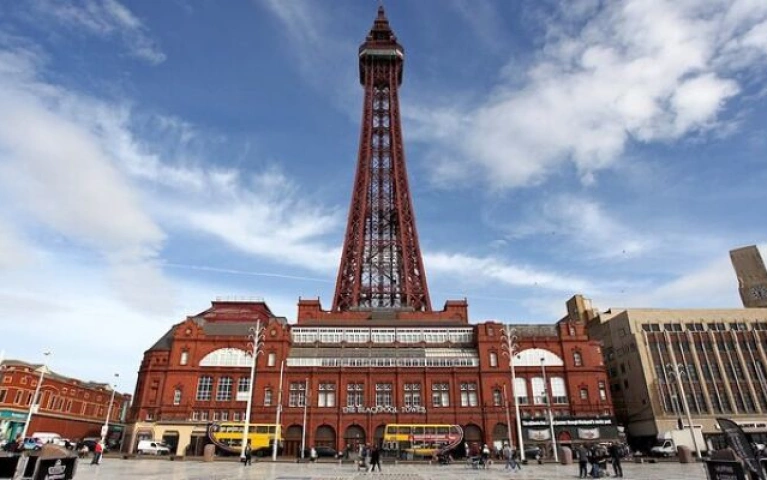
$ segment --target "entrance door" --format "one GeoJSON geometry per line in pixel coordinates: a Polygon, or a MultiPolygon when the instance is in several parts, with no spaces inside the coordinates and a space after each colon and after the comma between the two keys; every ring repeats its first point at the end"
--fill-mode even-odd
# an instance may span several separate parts
{"type": "Polygon", "coordinates": [[[315,438],[315,446],[325,446],[330,447],[334,449],[336,448],[336,434],[334,429],[328,425],[322,425],[317,428],[315,438]]]}
{"type": "Polygon", "coordinates": [[[292,425],[285,430],[284,441],[284,447],[283,454],[290,457],[296,457],[299,453],[302,437],[302,427],[299,425],[292,425]]]}

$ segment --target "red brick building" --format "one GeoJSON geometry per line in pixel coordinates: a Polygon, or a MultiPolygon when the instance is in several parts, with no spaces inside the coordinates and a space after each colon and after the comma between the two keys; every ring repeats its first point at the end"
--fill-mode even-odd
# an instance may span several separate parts
{"type": "MultiPolygon", "coordinates": [[[[40,391],[39,409],[32,416],[27,432],[28,437],[35,432],[52,432],[72,440],[100,436],[102,427],[105,422],[113,388],[107,384],[83,381],[63,376],[46,369],[40,391]]],[[[12,440],[22,431],[43,366],[15,360],[4,360],[2,364],[0,390],[0,440],[12,440]]],[[[109,420],[110,427],[108,439],[113,443],[120,441],[124,428],[124,419],[131,401],[131,395],[127,394],[115,393],[109,420]]]]}
{"type": "MultiPolygon", "coordinates": [[[[448,302],[443,310],[427,316],[405,311],[393,316],[391,311],[352,312],[342,315],[321,310],[317,300],[301,300],[297,324],[289,325],[284,318],[274,316],[264,302],[217,301],[207,310],[174,326],[144,354],[130,418],[130,437],[133,449],[140,438],[163,438],[177,449],[177,454],[198,454],[207,442],[206,428],[210,422],[244,421],[249,381],[248,330],[260,320],[265,338],[257,362],[250,423],[274,423],[277,411],[280,365],[284,362],[282,425],[286,455],[294,455],[301,443],[305,384],[308,378],[307,445],[329,445],[339,450],[362,441],[380,441],[386,423],[445,423],[462,425],[467,442],[498,443],[508,438],[504,391],[511,392],[510,364],[504,353],[502,331],[504,325],[494,322],[469,325],[466,302],[448,302]]],[[[558,441],[566,443],[618,437],[599,344],[587,338],[584,323],[567,318],[553,325],[515,325],[520,355],[515,366],[525,445],[549,443],[542,433],[548,424],[540,358],[544,358],[558,441]]],[[[516,445],[515,416],[511,408],[512,436],[516,445]]]]}
{"type": "MultiPolygon", "coordinates": [[[[209,309],[174,326],[143,355],[131,416],[130,448],[143,438],[165,439],[179,454],[199,454],[206,441],[207,424],[244,421],[247,398],[252,394],[251,423],[275,423],[280,396],[284,410],[281,422],[286,455],[295,455],[303,436],[303,405],[307,405],[306,445],[327,445],[340,450],[365,442],[381,442],[385,426],[392,423],[461,425],[466,443],[500,444],[509,438],[509,416],[516,424],[516,416],[505,407],[512,390],[508,357],[503,357],[503,324],[492,322],[470,324],[467,301],[447,301],[442,310],[432,310],[416,229],[405,164],[398,90],[403,79],[404,53],[380,6],[376,20],[358,52],[359,69],[364,95],[358,163],[334,298],[330,310],[323,310],[319,300],[299,300],[296,324],[274,315],[264,302],[215,301],[209,309]],[[253,389],[250,384],[248,332],[260,320],[264,335],[253,389]],[[282,389],[279,393],[281,364],[285,365],[282,389]]],[[[557,440],[566,443],[617,437],[599,344],[587,338],[584,321],[573,315],[553,325],[517,325],[516,396],[521,407],[522,441],[547,446],[552,442],[547,412],[550,397],[557,440]]]]}

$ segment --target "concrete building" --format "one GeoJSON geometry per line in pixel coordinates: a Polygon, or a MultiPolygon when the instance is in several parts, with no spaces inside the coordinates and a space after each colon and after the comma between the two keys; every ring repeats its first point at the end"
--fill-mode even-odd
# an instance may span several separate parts
{"type": "MultiPolygon", "coordinates": [[[[716,448],[723,447],[715,417],[728,417],[739,423],[755,442],[765,443],[767,433],[767,308],[701,310],[651,309],[612,309],[599,313],[595,312],[584,298],[578,296],[581,310],[579,314],[588,317],[588,330],[590,337],[601,342],[617,419],[625,427],[633,445],[645,448],[661,433],[689,425],[685,414],[688,409],[695,428],[700,428],[708,443],[716,448]]],[[[707,450],[708,444],[700,449],[707,450]]]]}
{"type": "MultiPolygon", "coordinates": [[[[0,366],[0,440],[13,440],[23,429],[38,381],[41,368],[46,368],[40,391],[39,409],[32,415],[31,423],[27,429],[27,435],[37,432],[53,432],[71,440],[101,436],[101,429],[105,422],[110,400],[112,396],[112,388],[109,384],[79,380],[58,374],[39,364],[32,364],[16,360],[4,360],[0,366]]],[[[127,409],[131,401],[131,394],[115,393],[109,421],[110,425],[107,439],[112,444],[119,443],[122,437],[127,409]]]]}
{"type": "Polygon", "coordinates": [[[739,291],[744,307],[749,308],[767,308],[767,270],[759,251],[756,246],[747,246],[730,251],[731,260],[737,276],[739,291]]]}

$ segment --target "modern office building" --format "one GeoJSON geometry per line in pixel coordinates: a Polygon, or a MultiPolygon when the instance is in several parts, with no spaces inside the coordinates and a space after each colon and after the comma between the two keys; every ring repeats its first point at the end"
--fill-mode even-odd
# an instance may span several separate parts
{"type": "Polygon", "coordinates": [[[359,51],[359,72],[364,95],[359,154],[345,239],[331,309],[324,310],[319,299],[299,299],[295,324],[273,314],[264,301],[216,300],[209,309],[172,326],[143,356],[135,395],[128,449],[144,438],[166,439],[178,454],[199,454],[208,441],[207,430],[213,424],[245,421],[247,400],[251,399],[250,423],[275,423],[279,404],[284,407],[280,421],[286,455],[295,455],[301,444],[330,446],[342,451],[364,442],[381,444],[386,425],[459,425],[466,443],[500,444],[508,440],[550,447],[554,439],[565,444],[618,438],[600,346],[586,336],[586,321],[566,319],[555,324],[506,326],[494,321],[471,323],[466,299],[448,300],[440,310],[432,309],[418,238],[404,155],[398,93],[403,77],[404,51],[391,29],[381,6],[376,19],[359,51]],[[505,334],[510,334],[516,349],[514,393],[520,408],[521,439],[516,434],[511,375],[505,334]],[[253,386],[250,379],[251,349],[249,334],[257,324],[261,330],[253,386]],[[555,419],[552,439],[549,410],[555,419]]]}

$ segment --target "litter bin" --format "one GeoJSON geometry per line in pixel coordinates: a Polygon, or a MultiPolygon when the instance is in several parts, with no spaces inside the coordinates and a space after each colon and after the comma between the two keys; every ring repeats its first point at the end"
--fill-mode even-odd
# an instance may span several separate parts
{"type": "Polygon", "coordinates": [[[685,446],[677,446],[677,454],[679,463],[694,463],[694,459],[692,451],[689,447],[685,446]]]}
{"type": "Polygon", "coordinates": [[[203,461],[206,462],[213,462],[215,459],[215,445],[213,444],[207,444],[209,445],[205,445],[203,452],[203,461]]]}
{"type": "Polygon", "coordinates": [[[558,448],[558,453],[560,464],[565,465],[569,465],[573,463],[573,455],[572,450],[568,447],[564,446],[558,448]]]}

